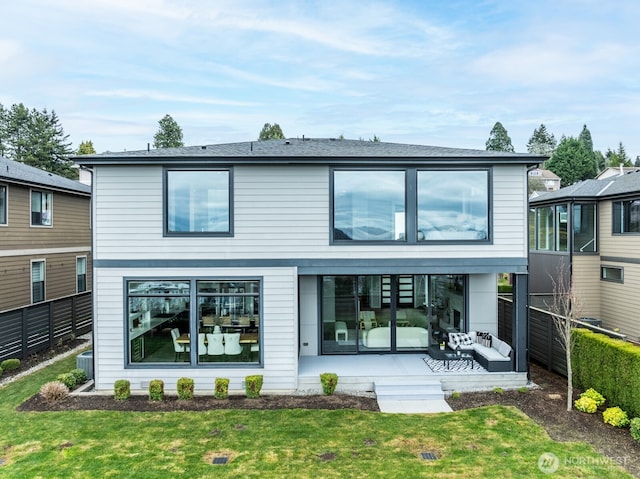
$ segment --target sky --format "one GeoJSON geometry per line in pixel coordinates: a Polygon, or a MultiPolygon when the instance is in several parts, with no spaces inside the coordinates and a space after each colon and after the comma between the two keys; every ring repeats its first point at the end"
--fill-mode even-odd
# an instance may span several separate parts
{"type": "Polygon", "coordinates": [[[147,149],[158,129],[158,121],[169,113],[182,128],[186,146],[256,140],[264,123],[278,123],[287,137],[343,137],[352,139],[379,137],[382,141],[463,148],[483,149],[495,122],[503,123],[517,152],[525,152],[533,131],[543,123],[556,138],[578,136],[586,123],[597,151],[616,150],[621,141],[632,160],[640,153],[640,1],[540,0],[291,1],[223,0],[17,0],[0,5],[0,103],[6,108],[20,102],[29,108],[55,110],[74,150],[81,141],[91,140],[97,152],[147,149]]]}

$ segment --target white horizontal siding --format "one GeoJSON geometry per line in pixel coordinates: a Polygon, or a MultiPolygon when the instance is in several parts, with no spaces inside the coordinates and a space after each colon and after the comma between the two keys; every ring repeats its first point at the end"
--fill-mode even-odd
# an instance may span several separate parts
{"type": "Polygon", "coordinates": [[[277,268],[257,269],[253,268],[249,270],[237,269],[169,269],[161,271],[154,269],[96,269],[95,275],[98,286],[94,292],[96,308],[95,315],[94,346],[96,389],[110,390],[117,379],[129,379],[134,389],[140,388],[143,383],[155,378],[164,380],[167,389],[174,389],[177,379],[184,376],[193,378],[198,389],[205,388],[212,390],[214,377],[226,377],[231,380],[230,389],[241,389],[242,382],[248,374],[264,374],[264,390],[294,390],[297,386],[298,329],[297,324],[297,271],[293,268],[277,268]],[[250,366],[234,368],[190,368],[168,369],[160,367],[149,369],[125,368],[124,305],[124,277],[172,278],[172,277],[262,277],[263,295],[262,342],[260,346],[264,356],[263,367],[250,366]]]}
{"type": "Polygon", "coordinates": [[[162,167],[97,167],[95,205],[95,259],[204,259],[369,258],[409,258],[418,256],[427,258],[502,257],[526,257],[526,174],[524,166],[495,166],[493,176],[493,245],[363,245],[333,246],[329,244],[329,168],[321,166],[278,166],[238,166],[234,168],[234,236],[230,238],[163,238],[162,233],[162,167]]]}

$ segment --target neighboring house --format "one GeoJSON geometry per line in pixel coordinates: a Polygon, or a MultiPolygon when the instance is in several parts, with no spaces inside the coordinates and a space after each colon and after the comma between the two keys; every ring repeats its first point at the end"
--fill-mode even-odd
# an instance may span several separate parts
{"type": "Polygon", "coordinates": [[[90,290],[91,278],[90,187],[24,164],[0,156],[0,273],[0,312],[59,298],[90,290]]]}
{"type": "Polygon", "coordinates": [[[555,191],[560,189],[561,182],[561,178],[554,173],[552,171],[538,168],[535,168],[528,172],[530,178],[539,179],[544,185],[547,191],[555,191]]]}
{"type": "Polygon", "coordinates": [[[554,291],[553,279],[558,279],[562,270],[567,288],[570,280],[579,301],[579,316],[601,319],[603,327],[610,329],[618,328],[631,339],[640,341],[640,324],[638,320],[638,300],[640,293],[640,171],[597,180],[586,180],[564,188],[558,191],[542,195],[530,201],[530,291],[534,299],[538,295],[551,295],[554,291]]]}
{"type": "Polygon", "coordinates": [[[116,379],[129,378],[133,388],[145,388],[151,379],[162,378],[171,390],[182,375],[194,378],[198,388],[210,388],[215,376],[228,377],[237,388],[248,374],[264,374],[265,390],[296,390],[300,358],[343,355],[345,363],[358,354],[426,353],[429,345],[438,345],[448,331],[484,331],[497,334],[497,272],[514,274],[513,338],[505,338],[513,347],[513,370],[527,379],[527,170],[547,158],[525,154],[334,139],[291,139],[77,156],[75,161],[93,170],[94,346],[96,389],[111,390],[116,379]]]}
{"type": "Polygon", "coordinates": [[[603,170],[595,179],[606,179],[611,177],[620,176],[628,173],[640,171],[640,167],[624,167],[621,165],[617,167],[608,167],[603,170]]]}

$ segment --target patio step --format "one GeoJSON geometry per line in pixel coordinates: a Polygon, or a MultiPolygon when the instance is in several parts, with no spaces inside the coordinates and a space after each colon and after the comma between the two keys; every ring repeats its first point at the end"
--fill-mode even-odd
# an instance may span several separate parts
{"type": "Polygon", "coordinates": [[[440,381],[431,381],[427,380],[415,381],[409,381],[398,379],[386,379],[374,381],[374,390],[378,399],[393,400],[444,400],[444,394],[440,381]]]}

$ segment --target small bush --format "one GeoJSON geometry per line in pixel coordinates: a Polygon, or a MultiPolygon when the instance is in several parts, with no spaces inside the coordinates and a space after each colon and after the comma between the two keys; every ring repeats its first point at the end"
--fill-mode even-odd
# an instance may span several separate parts
{"type": "Polygon", "coordinates": [[[155,379],[150,381],[149,386],[149,399],[156,401],[162,401],[164,397],[164,382],[159,379],[155,379]]]}
{"type": "Polygon", "coordinates": [[[582,396],[574,402],[575,408],[579,411],[591,414],[597,412],[597,404],[595,400],[590,397],[582,396]]]}
{"type": "Polygon", "coordinates": [[[76,381],[76,385],[80,385],[85,383],[89,380],[86,373],[83,369],[77,368],[69,372],[75,377],[76,381]]]}
{"type": "Polygon", "coordinates": [[[13,371],[17,370],[20,366],[20,359],[14,358],[10,359],[6,359],[0,363],[0,367],[4,371],[13,371]]]}
{"type": "Polygon", "coordinates": [[[326,372],[320,374],[320,379],[322,387],[323,393],[326,395],[331,395],[334,393],[338,383],[338,375],[334,373],[330,373],[326,372]]]}
{"type": "Polygon", "coordinates": [[[127,400],[130,396],[130,381],[125,379],[120,379],[115,381],[114,386],[114,398],[117,400],[127,400]]]}
{"type": "Polygon", "coordinates": [[[40,388],[39,393],[42,398],[46,401],[50,402],[54,402],[62,400],[69,396],[69,390],[65,384],[59,381],[52,381],[47,383],[46,383],[40,388]]]}
{"type": "Polygon", "coordinates": [[[493,390],[494,393],[497,394],[503,394],[504,391],[503,388],[499,387],[495,387],[493,390]]]}
{"type": "Polygon", "coordinates": [[[71,373],[62,373],[62,374],[57,375],[56,380],[62,383],[70,390],[71,390],[76,387],[77,383],[76,382],[76,377],[71,373]]]}
{"type": "Polygon", "coordinates": [[[260,394],[263,383],[263,375],[250,375],[245,377],[245,390],[247,398],[256,398],[260,397],[260,394]]]}
{"type": "Polygon", "coordinates": [[[599,393],[594,389],[593,388],[589,388],[580,395],[581,399],[583,397],[591,398],[595,403],[597,407],[601,406],[605,403],[606,399],[599,393]]]}
{"type": "Polygon", "coordinates": [[[461,397],[461,393],[458,391],[453,391],[451,394],[451,399],[456,400],[460,398],[461,397]]]}
{"type": "Polygon", "coordinates": [[[529,388],[525,386],[521,386],[523,387],[518,388],[518,392],[521,393],[525,393],[529,392],[529,388]]]}
{"type": "Polygon", "coordinates": [[[194,394],[194,380],[190,378],[184,377],[180,377],[177,382],[177,394],[179,399],[184,400],[188,400],[193,398],[194,394]]]}
{"type": "Polygon", "coordinates": [[[230,379],[226,378],[216,378],[215,382],[214,393],[214,397],[217,399],[228,399],[228,391],[230,379]]]}
{"type": "Polygon", "coordinates": [[[640,442],[640,418],[633,418],[630,422],[630,433],[632,437],[636,442],[640,442]]]}
{"type": "Polygon", "coordinates": [[[611,425],[615,427],[625,427],[629,425],[629,421],[627,413],[618,407],[612,407],[607,409],[603,413],[603,418],[604,422],[611,425]]]}
{"type": "Polygon", "coordinates": [[[0,366],[0,376],[2,376],[3,370],[0,366]]]}

